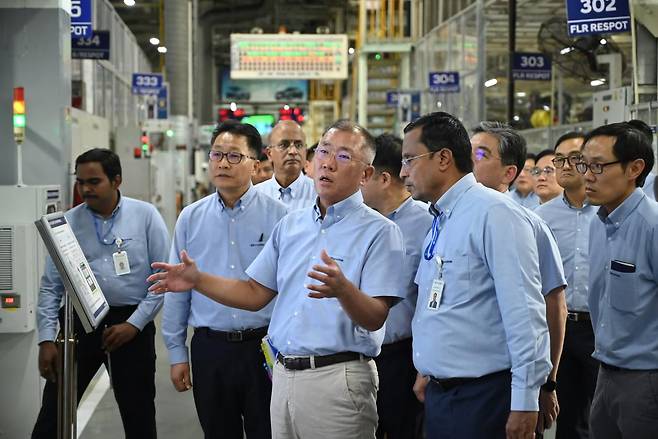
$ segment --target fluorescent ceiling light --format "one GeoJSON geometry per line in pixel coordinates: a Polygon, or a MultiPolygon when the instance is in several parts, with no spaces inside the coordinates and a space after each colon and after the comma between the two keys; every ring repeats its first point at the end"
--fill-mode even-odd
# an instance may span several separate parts
{"type": "Polygon", "coordinates": [[[561,48],[560,53],[561,55],[565,55],[569,53],[575,49],[572,47],[566,47],[562,49],[561,48]]]}
{"type": "Polygon", "coordinates": [[[592,87],[593,85],[594,87],[602,85],[605,83],[605,79],[603,78],[599,79],[592,80],[590,83],[592,87]]]}
{"type": "Polygon", "coordinates": [[[158,52],[163,54],[167,52],[167,48],[164,46],[160,46],[157,48],[158,52]]]}
{"type": "Polygon", "coordinates": [[[135,5],[135,0],[124,0],[124,3],[125,5],[130,7],[135,5]]]}
{"type": "Polygon", "coordinates": [[[152,45],[156,46],[159,45],[160,41],[159,39],[155,37],[151,37],[149,41],[152,45]]]}
{"type": "Polygon", "coordinates": [[[486,81],[485,80],[484,86],[488,88],[493,86],[497,84],[498,82],[496,78],[493,78],[486,81]]]}

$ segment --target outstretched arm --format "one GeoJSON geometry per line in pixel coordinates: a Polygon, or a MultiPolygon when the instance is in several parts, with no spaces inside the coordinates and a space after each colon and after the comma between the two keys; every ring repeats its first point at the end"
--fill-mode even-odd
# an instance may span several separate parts
{"type": "Polygon", "coordinates": [[[170,264],[162,262],[153,263],[152,268],[161,271],[148,277],[147,282],[157,282],[148,289],[156,293],[175,292],[186,292],[192,289],[226,306],[253,311],[257,311],[263,308],[275,297],[276,293],[260,284],[252,279],[246,280],[232,279],[213,275],[199,271],[194,261],[189,256],[184,249],[180,255],[182,263],[178,264],[170,264]]]}

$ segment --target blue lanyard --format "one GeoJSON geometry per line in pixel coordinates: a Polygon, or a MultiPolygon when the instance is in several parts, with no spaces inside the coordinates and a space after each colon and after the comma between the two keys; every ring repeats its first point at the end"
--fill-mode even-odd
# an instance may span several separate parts
{"type": "Polygon", "coordinates": [[[90,212],[94,223],[96,235],[99,242],[103,245],[112,245],[115,243],[115,239],[110,243],[105,243],[105,238],[112,233],[113,228],[114,224],[114,216],[112,217],[109,229],[105,234],[101,236],[100,229],[99,219],[90,212]]]}
{"type": "Polygon", "coordinates": [[[430,261],[434,256],[435,252],[435,248],[438,240],[439,234],[439,224],[442,216],[442,212],[438,212],[434,217],[432,225],[432,230],[431,239],[424,251],[424,259],[430,261]]]}

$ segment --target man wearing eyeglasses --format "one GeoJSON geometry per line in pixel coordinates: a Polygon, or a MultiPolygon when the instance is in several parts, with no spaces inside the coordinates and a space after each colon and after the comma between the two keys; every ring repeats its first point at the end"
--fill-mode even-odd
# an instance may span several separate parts
{"type": "Polygon", "coordinates": [[[506,196],[479,185],[473,175],[472,154],[468,134],[458,119],[448,113],[436,112],[422,117],[405,128],[401,177],[414,198],[431,202],[434,219],[431,230],[425,240],[417,274],[418,298],[412,325],[414,363],[420,375],[416,382],[428,381],[424,394],[427,439],[445,438],[466,439],[486,438],[532,439],[537,424],[539,389],[545,382],[550,370],[548,329],[545,316],[545,304],[542,296],[538,256],[532,228],[518,207],[506,196]]]}
{"type": "Polygon", "coordinates": [[[384,336],[384,325],[390,306],[406,295],[399,271],[404,262],[404,246],[401,232],[395,224],[365,205],[359,188],[373,173],[372,162],[375,152],[373,139],[365,129],[349,121],[341,120],[329,127],[316,149],[314,160],[317,203],[310,207],[291,212],[278,223],[263,250],[245,271],[249,279],[240,279],[230,273],[217,276],[199,270],[195,262],[183,250],[180,264],[156,263],[153,267],[165,270],[147,280],[155,283],[150,289],[157,292],[196,290],[218,302],[234,307],[257,311],[276,298],[268,334],[279,352],[274,369],[271,408],[272,435],[278,439],[295,438],[333,439],[338,438],[374,438],[377,425],[376,399],[378,376],[373,358],[379,354],[384,336]]]}
{"type": "Polygon", "coordinates": [[[563,190],[561,186],[557,183],[555,172],[556,169],[553,163],[553,159],[555,158],[555,151],[547,149],[536,155],[536,165],[531,171],[534,181],[534,190],[540,200],[541,205],[562,194],[563,190]]]}
{"type": "Polygon", "coordinates": [[[557,425],[556,438],[589,438],[588,427],[589,412],[594,392],[599,365],[591,355],[594,349],[594,336],[587,303],[588,293],[589,261],[589,226],[597,210],[586,198],[584,181],[581,174],[576,171],[576,164],[582,160],[581,149],[584,137],[584,133],[570,132],[560,137],[556,142],[554,162],[557,182],[564,189],[564,193],[537,208],[535,212],[547,222],[556,236],[563,262],[568,284],[566,296],[568,310],[565,339],[557,380],[557,392],[560,408],[557,425]]]}
{"type": "Polygon", "coordinates": [[[507,193],[512,199],[522,206],[532,210],[541,204],[538,197],[534,192],[534,180],[531,173],[535,165],[535,155],[529,152],[526,156],[525,162],[523,168],[514,182],[514,185],[507,193]]]}
{"type": "Polygon", "coordinates": [[[593,355],[601,363],[590,415],[590,436],[599,439],[619,439],[623,438],[644,439],[655,438],[658,430],[658,402],[655,397],[658,385],[658,272],[658,204],[648,199],[641,188],[655,160],[649,139],[652,131],[640,120],[600,126],[586,136],[582,150],[582,161],[575,166],[584,175],[586,195],[592,204],[600,206],[591,224],[589,246],[590,267],[588,304],[595,336],[595,347],[593,355]]]}
{"type": "MultiPolygon", "coordinates": [[[[564,290],[567,283],[565,277],[558,245],[552,232],[546,222],[528,209],[522,208],[527,219],[532,225],[538,252],[542,289],[546,304],[546,314],[550,337],[552,369],[546,382],[541,387],[539,403],[539,417],[537,430],[540,435],[554,423],[560,410],[556,390],[556,381],[561,359],[567,313],[564,290]]],[[[477,181],[492,189],[505,193],[518,175],[518,170],[523,165],[526,154],[526,143],[524,138],[507,125],[497,122],[482,122],[474,129],[471,141],[474,163],[474,174],[477,181]]]]}
{"type": "MultiPolygon", "coordinates": [[[[220,304],[206,297],[194,288],[188,288],[183,294],[166,294],[163,315],[163,335],[170,357],[172,385],[181,393],[192,388],[198,416],[206,438],[226,438],[243,439],[243,430],[248,438],[266,439],[270,437],[269,410],[271,383],[263,365],[264,359],[260,349],[260,341],[266,334],[274,303],[256,312],[247,311],[220,304]],[[191,343],[191,358],[194,386],[190,379],[190,357],[186,343],[188,325],[195,328],[191,343]]],[[[186,207],[181,213],[176,224],[170,258],[172,264],[180,263],[179,254],[183,249],[197,261],[199,268],[209,273],[247,280],[245,270],[265,246],[276,224],[287,212],[283,204],[255,190],[250,181],[258,167],[256,157],[262,146],[260,134],[251,125],[228,121],[218,126],[213,132],[208,173],[217,191],[186,207]]]]}
{"type": "Polygon", "coordinates": [[[265,151],[274,166],[274,174],[270,179],[255,186],[258,190],[284,203],[290,211],[310,206],[314,204],[317,196],[312,179],[304,175],[302,171],[306,162],[306,145],[304,132],[296,122],[289,120],[284,120],[278,122],[272,130],[269,137],[269,145],[265,151]]]}

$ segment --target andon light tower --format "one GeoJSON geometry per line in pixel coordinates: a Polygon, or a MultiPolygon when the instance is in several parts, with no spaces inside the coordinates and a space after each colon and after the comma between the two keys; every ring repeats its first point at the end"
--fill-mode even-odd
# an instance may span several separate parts
{"type": "Polygon", "coordinates": [[[24,87],[15,87],[13,91],[13,127],[14,139],[17,146],[17,186],[23,186],[22,169],[22,150],[21,146],[25,138],[26,120],[26,111],[24,95],[24,87]]]}

